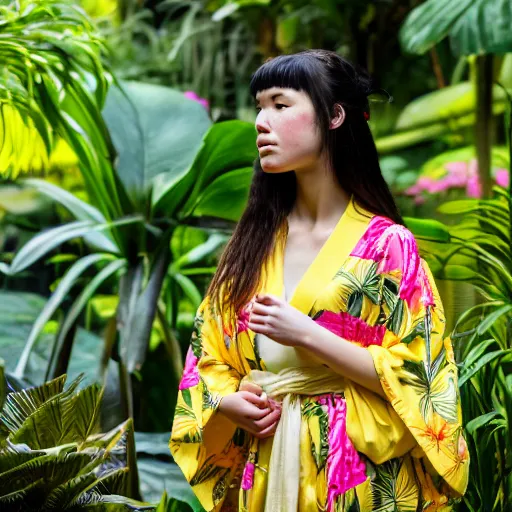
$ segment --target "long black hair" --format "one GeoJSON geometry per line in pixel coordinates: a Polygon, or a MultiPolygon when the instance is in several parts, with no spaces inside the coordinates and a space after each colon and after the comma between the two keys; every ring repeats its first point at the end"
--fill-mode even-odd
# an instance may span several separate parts
{"type": "MultiPolygon", "coordinates": [[[[382,176],[376,148],[368,122],[370,111],[368,97],[373,91],[373,84],[368,74],[334,52],[323,50],[308,50],[295,54],[278,56],[266,62],[254,73],[250,85],[251,94],[255,98],[258,92],[274,87],[290,88],[307,93],[311,99],[315,109],[324,149],[329,156],[332,169],[340,185],[348,195],[353,195],[355,202],[373,214],[389,217],[396,223],[404,224],[387,184],[382,176]],[[329,129],[330,121],[335,116],[335,104],[340,104],[345,112],[345,121],[336,129],[329,129]]],[[[287,228],[286,219],[293,207],[296,196],[296,177],[294,172],[272,174],[263,172],[258,158],[255,163],[248,204],[222,256],[216,273],[207,292],[218,302],[222,291],[223,301],[237,312],[246,304],[258,289],[262,268],[271,253],[278,234],[287,228]]]]}

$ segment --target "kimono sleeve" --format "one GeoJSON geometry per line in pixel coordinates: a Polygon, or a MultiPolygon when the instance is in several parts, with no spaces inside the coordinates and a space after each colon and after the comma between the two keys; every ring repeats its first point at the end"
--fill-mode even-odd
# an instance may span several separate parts
{"type": "Polygon", "coordinates": [[[416,242],[410,232],[402,226],[393,225],[385,231],[378,244],[381,251],[377,259],[381,278],[382,307],[385,312],[386,331],[382,345],[368,346],[384,391],[395,411],[414,437],[418,445],[414,453],[427,458],[439,476],[443,478],[456,493],[463,494],[467,486],[469,461],[467,446],[463,436],[461,410],[457,379],[457,371],[450,339],[444,337],[445,323],[443,308],[434,280],[426,262],[420,258],[416,242]]]}
{"type": "Polygon", "coordinates": [[[172,432],[169,445],[172,454],[202,505],[207,511],[219,510],[226,498],[233,480],[242,467],[245,449],[245,436],[234,424],[217,411],[220,400],[225,396],[236,391],[242,378],[233,361],[229,345],[225,343],[222,318],[216,314],[207,297],[201,305],[196,315],[193,334],[180,385],[172,432]]]}

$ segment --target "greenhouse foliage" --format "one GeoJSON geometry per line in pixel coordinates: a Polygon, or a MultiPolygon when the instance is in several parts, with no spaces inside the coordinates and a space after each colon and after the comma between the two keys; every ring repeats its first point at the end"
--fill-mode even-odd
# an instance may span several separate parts
{"type": "Polygon", "coordinates": [[[16,510],[92,510],[202,510],[170,459],[167,444],[178,384],[195,312],[216,265],[218,255],[245,205],[255,156],[254,112],[247,86],[252,71],[269,56],[315,47],[331,48],[367,67],[396,100],[390,104],[372,97],[372,127],[381,156],[381,167],[440,284],[460,368],[459,383],[471,460],[471,482],[459,510],[499,512],[512,508],[512,453],[510,425],[512,414],[512,228],[510,168],[512,67],[511,14],[506,0],[451,1],[441,0],[384,2],[337,0],[332,2],[214,1],[195,0],[148,2],[82,0],[25,0],[1,4],[0,145],[0,356],[5,360],[0,381],[0,481],[0,502],[16,510]],[[58,416],[60,429],[51,424],[58,416]]]}

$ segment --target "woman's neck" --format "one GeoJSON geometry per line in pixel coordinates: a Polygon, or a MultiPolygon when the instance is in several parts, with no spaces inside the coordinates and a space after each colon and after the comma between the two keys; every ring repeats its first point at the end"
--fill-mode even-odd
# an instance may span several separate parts
{"type": "Polygon", "coordinates": [[[334,173],[324,166],[310,171],[304,171],[296,172],[297,189],[296,200],[288,220],[300,222],[301,224],[310,225],[312,229],[317,225],[323,225],[337,222],[349,204],[350,197],[339,184],[334,173]]]}

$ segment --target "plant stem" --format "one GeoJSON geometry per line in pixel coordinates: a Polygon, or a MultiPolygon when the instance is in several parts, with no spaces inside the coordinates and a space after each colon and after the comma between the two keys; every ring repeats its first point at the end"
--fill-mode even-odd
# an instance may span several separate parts
{"type": "Polygon", "coordinates": [[[435,46],[433,46],[430,51],[430,55],[431,57],[434,74],[436,78],[438,87],[440,89],[446,87],[446,83],[443,72],[440,62],[439,57],[437,50],[435,46]]]}
{"type": "Polygon", "coordinates": [[[118,363],[119,373],[120,389],[121,399],[121,403],[123,414],[126,419],[130,418],[134,418],[133,394],[132,393],[131,376],[123,362],[120,360],[118,363]]]}
{"type": "Polygon", "coordinates": [[[476,113],[475,142],[477,155],[479,174],[479,178],[481,183],[484,198],[489,198],[491,194],[492,182],[490,172],[491,149],[492,139],[491,135],[492,121],[492,98],[493,76],[493,55],[478,55],[475,62],[476,72],[476,113]]]}

